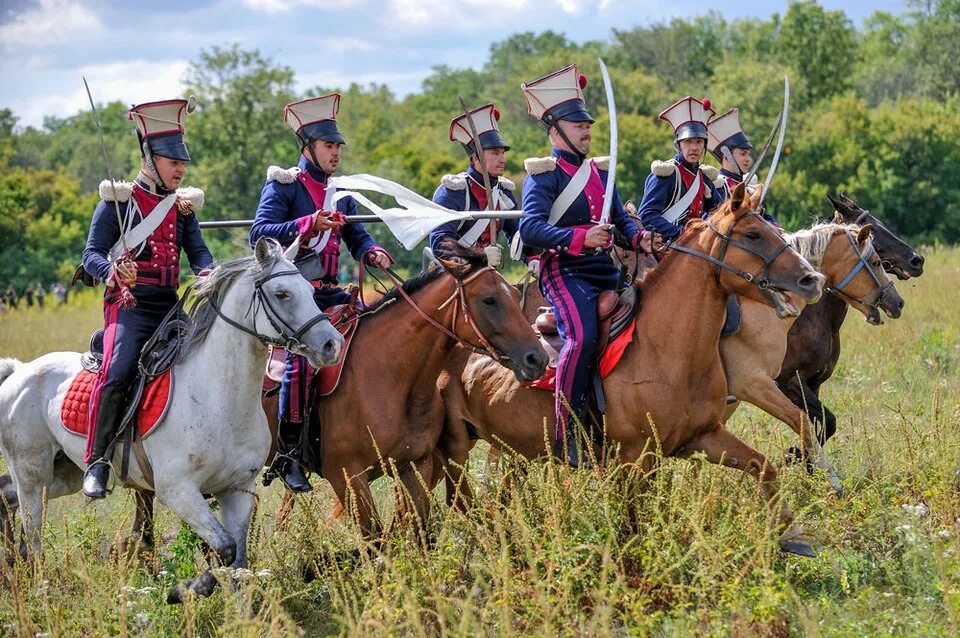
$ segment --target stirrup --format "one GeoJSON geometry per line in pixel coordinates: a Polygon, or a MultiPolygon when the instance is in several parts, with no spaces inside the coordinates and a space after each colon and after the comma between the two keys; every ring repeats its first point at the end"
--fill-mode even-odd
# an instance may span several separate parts
{"type": "Polygon", "coordinates": [[[84,471],[81,490],[84,496],[93,499],[103,499],[113,491],[109,486],[109,481],[112,467],[109,461],[101,457],[89,465],[84,471]],[[91,471],[101,465],[105,466],[106,477],[104,476],[102,482],[95,486],[91,485],[88,490],[88,482],[95,479],[91,471]],[[95,492],[94,487],[100,488],[95,492]]]}

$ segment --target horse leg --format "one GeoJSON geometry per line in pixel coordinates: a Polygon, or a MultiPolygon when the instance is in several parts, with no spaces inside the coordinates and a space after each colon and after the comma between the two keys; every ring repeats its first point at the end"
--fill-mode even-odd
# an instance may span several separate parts
{"type": "Polygon", "coordinates": [[[438,449],[434,476],[444,476],[447,505],[465,514],[472,505],[474,498],[468,481],[464,479],[470,452],[475,443],[470,439],[466,426],[462,421],[451,425],[448,421],[445,425],[438,443],[438,449]]]}
{"type": "Polygon", "coordinates": [[[805,411],[799,408],[779,389],[774,380],[761,375],[750,384],[749,396],[743,397],[749,402],[787,424],[800,436],[803,450],[809,462],[825,472],[831,486],[837,494],[843,494],[843,486],[836,471],[824,452],[805,411]]]}
{"type": "MultiPolygon", "coordinates": [[[[159,499],[188,525],[215,553],[221,565],[228,566],[234,563],[237,553],[237,542],[217,519],[198,488],[179,477],[179,484],[176,479],[168,479],[162,483],[157,484],[156,494],[159,499]]],[[[167,602],[173,604],[181,603],[188,589],[201,596],[209,596],[218,582],[208,568],[197,579],[178,584],[168,593],[167,602]]]]}
{"type": "Polygon", "coordinates": [[[793,512],[785,500],[780,497],[778,479],[776,470],[764,456],[719,425],[716,429],[701,434],[688,443],[677,456],[688,457],[698,452],[703,452],[711,463],[722,465],[746,472],[758,479],[767,499],[768,507],[777,512],[780,526],[783,531],[780,536],[780,546],[783,551],[809,557],[815,556],[814,550],[794,521],[793,512]]]}
{"type": "Polygon", "coordinates": [[[119,555],[128,556],[137,551],[141,559],[145,560],[153,552],[155,539],[153,515],[154,496],[152,492],[134,489],[135,505],[135,516],[130,534],[125,538],[120,540],[112,550],[119,555]]]}
{"type": "Polygon", "coordinates": [[[362,470],[351,478],[347,476],[345,467],[340,475],[333,474],[328,480],[340,501],[348,510],[352,510],[355,521],[359,528],[364,539],[372,542],[382,537],[382,523],[379,518],[370,488],[366,470],[362,470]]]}
{"type": "Polygon", "coordinates": [[[215,495],[220,507],[223,524],[227,531],[236,540],[236,556],[230,567],[234,569],[248,567],[247,547],[249,528],[256,504],[253,480],[248,485],[215,495]]]}
{"type": "Polygon", "coordinates": [[[411,522],[417,538],[423,548],[427,549],[430,545],[427,532],[430,509],[430,495],[429,486],[432,480],[433,466],[434,459],[432,453],[416,463],[412,463],[402,470],[399,476],[403,491],[398,490],[398,498],[397,517],[400,523],[405,526],[411,522]],[[409,511],[412,504],[413,512],[409,511]],[[409,521],[412,515],[413,520],[409,521]]]}
{"type": "Polygon", "coordinates": [[[2,475],[0,479],[0,527],[3,536],[2,553],[12,562],[15,540],[15,520],[19,502],[16,488],[10,475],[2,475]]]}

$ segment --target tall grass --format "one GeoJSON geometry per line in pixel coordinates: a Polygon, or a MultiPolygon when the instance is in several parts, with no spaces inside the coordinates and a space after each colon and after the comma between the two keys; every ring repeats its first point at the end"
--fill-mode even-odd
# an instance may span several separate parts
{"type": "MultiPolygon", "coordinates": [[[[0,599],[0,635],[154,635],[293,636],[297,635],[418,636],[452,635],[861,636],[940,636],[956,634],[960,625],[960,508],[956,474],[960,466],[960,249],[931,252],[923,279],[897,284],[907,302],[903,319],[873,328],[852,311],[843,330],[842,360],[822,397],[838,416],[838,433],[826,448],[844,477],[847,495],[835,497],[821,474],[810,478],[800,466],[782,468],[783,491],[820,552],[814,560],[781,555],[773,526],[755,482],[740,473],[699,462],[667,460],[639,494],[621,493],[620,467],[576,473],[549,463],[504,460],[496,470],[484,472],[483,445],[475,452],[469,477],[478,501],[467,517],[447,509],[439,494],[429,524],[434,544],[425,553],[409,534],[393,533],[380,553],[361,542],[349,518],[326,522],[333,500],[325,485],[298,501],[291,518],[278,528],[279,486],[262,489],[251,535],[251,571],[229,577],[213,597],[172,608],[163,602],[168,588],[203,565],[195,537],[160,506],[157,523],[165,534],[147,563],[111,555],[107,546],[125,536],[133,514],[133,496],[118,490],[106,502],[88,503],[77,495],[49,503],[42,558],[7,571],[0,599]],[[629,533],[624,512],[630,502],[640,511],[638,534],[629,533]],[[317,580],[305,584],[300,572],[309,561],[318,566],[317,580]]],[[[0,320],[0,354],[27,359],[49,350],[83,348],[88,331],[100,324],[99,308],[92,298],[70,309],[5,315],[0,320]]],[[[760,411],[740,409],[731,427],[778,462],[795,435],[760,411]]],[[[392,508],[392,484],[381,480],[375,494],[385,510],[392,508]]]]}

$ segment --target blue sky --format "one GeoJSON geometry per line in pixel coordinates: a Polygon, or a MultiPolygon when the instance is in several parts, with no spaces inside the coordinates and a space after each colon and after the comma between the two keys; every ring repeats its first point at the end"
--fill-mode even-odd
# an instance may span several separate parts
{"type": "MultiPolygon", "coordinates": [[[[454,68],[482,65],[490,44],[516,32],[552,29],[575,41],[606,39],[613,28],[624,29],[718,10],[725,18],[765,17],[786,11],[787,1],[742,0],[724,4],[694,0],[405,0],[167,0],[150,4],[125,0],[0,0],[0,108],[11,108],[23,125],[40,125],[45,115],[67,116],[88,108],[80,76],[85,74],[98,101],[140,102],[180,95],[180,81],[187,66],[203,48],[238,43],[244,48],[257,48],[265,55],[294,68],[299,90],[315,86],[346,86],[351,82],[388,84],[399,96],[416,91],[432,67],[443,63],[454,68]]],[[[907,11],[905,0],[820,0],[827,9],[841,9],[857,24],[878,9],[897,14],[907,11]]]]}

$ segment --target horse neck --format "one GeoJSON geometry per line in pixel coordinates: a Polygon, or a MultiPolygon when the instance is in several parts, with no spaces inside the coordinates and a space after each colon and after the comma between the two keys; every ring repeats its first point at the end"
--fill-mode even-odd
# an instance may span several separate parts
{"type": "MultiPolygon", "coordinates": [[[[725,317],[727,294],[720,285],[716,273],[716,266],[696,256],[676,251],[656,268],[661,272],[651,276],[649,285],[642,285],[642,309],[636,330],[643,325],[644,333],[657,339],[658,350],[678,352],[677,360],[687,361],[689,365],[700,366],[717,356],[720,334],[725,317]]],[[[685,241],[684,245],[709,254],[708,230],[704,229],[693,241],[685,241]]]]}
{"type": "MultiPolygon", "coordinates": [[[[389,365],[382,372],[390,375],[391,387],[402,392],[411,390],[432,394],[443,366],[456,342],[426,320],[401,296],[381,312],[363,319],[356,338],[371,340],[370,355],[366,354],[354,360],[351,366],[369,363],[389,365]]],[[[411,294],[411,298],[425,315],[430,317],[452,333],[454,312],[461,312],[453,301],[440,310],[439,306],[449,299],[454,292],[454,281],[452,277],[444,275],[411,294]]]]}
{"type": "MultiPolygon", "coordinates": [[[[217,317],[213,323],[206,337],[193,353],[184,361],[183,366],[196,366],[199,370],[198,381],[216,385],[229,385],[229,391],[239,398],[253,397],[259,402],[259,390],[262,380],[267,347],[257,338],[240,330],[217,317]]],[[[219,308],[225,316],[253,330],[253,314],[250,303],[253,293],[253,285],[245,278],[234,283],[223,297],[219,308]]]]}

